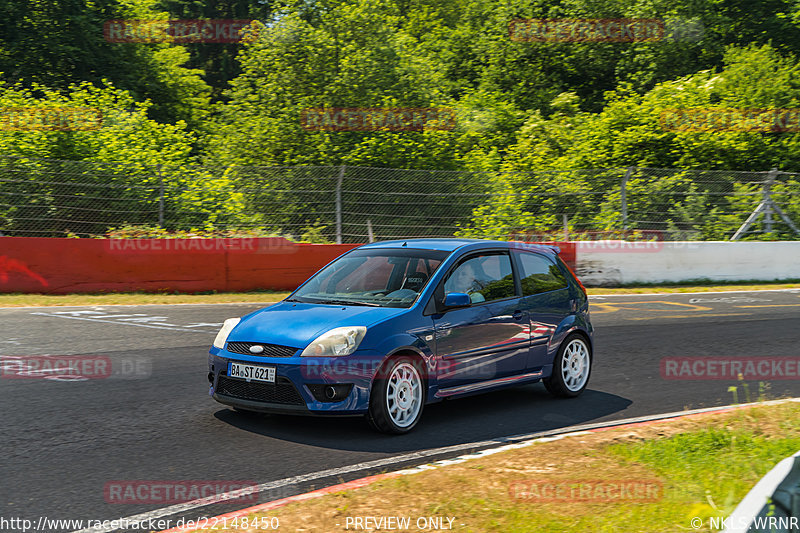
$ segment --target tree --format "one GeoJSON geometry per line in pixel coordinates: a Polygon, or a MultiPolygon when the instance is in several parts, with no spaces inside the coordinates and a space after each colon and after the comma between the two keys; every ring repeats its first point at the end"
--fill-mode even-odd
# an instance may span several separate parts
{"type": "Polygon", "coordinates": [[[729,213],[739,214],[726,219],[730,234],[743,220],[741,213],[754,209],[758,201],[758,185],[747,184],[764,176],[724,171],[765,171],[773,167],[793,171],[800,169],[798,154],[800,118],[796,112],[788,132],[753,127],[746,114],[735,110],[797,108],[800,101],[797,58],[766,45],[729,49],[725,56],[725,66],[718,71],[706,71],[660,84],[641,96],[627,84],[607,95],[608,105],[599,113],[576,112],[576,96],[562,95],[550,105],[558,111],[547,120],[535,112],[522,129],[503,166],[504,172],[493,179],[493,190],[498,193],[492,204],[474,212],[473,228],[494,227],[499,234],[514,231],[513,220],[529,220],[534,229],[553,228],[555,215],[568,212],[575,226],[622,230],[619,188],[626,167],[640,167],[628,180],[629,223],[637,221],[640,229],[702,231],[707,237],[720,236],[719,222],[729,213]],[[703,211],[716,213],[716,217],[699,227],[689,224],[687,214],[703,211]],[[671,123],[666,118],[683,109],[700,111],[681,115],[695,118],[693,124],[671,123]],[[709,122],[709,110],[728,118],[726,123],[709,122]],[[719,170],[711,173],[661,170],[666,168],[719,170]],[[568,206],[558,192],[579,195],[568,206]],[[529,177],[522,184],[512,181],[523,172],[529,177]],[[601,202],[593,195],[606,191],[601,202]],[[512,208],[515,216],[504,216],[512,208]]]}
{"type": "MultiPolygon", "coordinates": [[[[158,0],[154,9],[166,12],[174,19],[219,19],[256,20],[266,25],[272,22],[276,8],[280,7],[281,2],[270,0],[220,0],[213,2],[197,0],[158,0]]],[[[240,65],[236,58],[241,48],[241,43],[197,43],[186,47],[190,55],[186,65],[191,68],[198,69],[204,73],[203,79],[212,89],[212,100],[217,101],[223,98],[223,93],[228,87],[228,83],[241,73],[240,65]]]]}
{"type": "Polygon", "coordinates": [[[149,115],[160,122],[186,121],[194,127],[200,126],[207,112],[210,90],[201,77],[201,71],[184,67],[189,57],[184,48],[165,43],[155,44],[114,43],[104,40],[103,29],[105,21],[117,19],[167,19],[169,14],[153,10],[153,0],[93,0],[2,0],[0,6],[0,72],[4,81],[30,87],[36,85],[67,92],[71,84],[83,82],[99,84],[106,78],[117,87],[128,91],[138,101],[150,100],[149,115]]]}
{"type": "MultiPolygon", "coordinates": [[[[109,226],[126,223],[158,223],[159,193],[163,186],[176,191],[205,184],[205,177],[184,170],[190,158],[194,137],[182,122],[175,125],[158,123],[147,117],[148,103],[137,103],[130,94],[109,84],[99,87],[86,83],[70,86],[65,93],[34,84],[32,88],[2,83],[0,87],[0,205],[0,228],[3,232],[24,235],[60,236],[67,232],[82,234],[104,233],[109,226]]],[[[185,203],[181,192],[168,199],[171,204],[185,203]]],[[[213,189],[208,191],[206,205],[213,210],[213,189]]]]}

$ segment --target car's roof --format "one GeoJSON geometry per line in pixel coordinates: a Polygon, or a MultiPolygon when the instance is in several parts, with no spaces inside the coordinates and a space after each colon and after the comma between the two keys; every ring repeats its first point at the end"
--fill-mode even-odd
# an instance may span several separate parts
{"type": "Polygon", "coordinates": [[[465,245],[476,243],[491,243],[496,241],[489,241],[477,239],[455,238],[421,238],[419,239],[393,240],[389,241],[376,242],[365,245],[360,248],[393,248],[402,247],[448,251],[453,251],[465,245]]]}
{"type": "Polygon", "coordinates": [[[360,248],[394,248],[403,247],[421,249],[449,251],[454,251],[462,247],[473,245],[469,248],[497,247],[501,248],[518,247],[522,249],[529,247],[536,250],[553,253],[558,250],[549,246],[515,242],[476,239],[460,238],[421,238],[419,239],[393,240],[389,241],[375,242],[361,246],[360,248]]]}

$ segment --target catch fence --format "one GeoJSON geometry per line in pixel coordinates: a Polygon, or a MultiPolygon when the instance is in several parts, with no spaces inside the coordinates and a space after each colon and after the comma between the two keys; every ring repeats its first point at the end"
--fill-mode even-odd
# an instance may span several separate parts
{"type": "Polygon", "coordinates": [[[744,171],[664,169],[638,167],[527,172],[416,170],[347,166],[163,166],[0,156],[0,234],[8,236],[64,237],[128,237],[277,235],[306,242],[361,242],[397,238],[458,236],[529,240],[618,238],[632,240],[709,240],[746,239],[795,240],[800,236],[800,175],[774,170],[744,171]]]}

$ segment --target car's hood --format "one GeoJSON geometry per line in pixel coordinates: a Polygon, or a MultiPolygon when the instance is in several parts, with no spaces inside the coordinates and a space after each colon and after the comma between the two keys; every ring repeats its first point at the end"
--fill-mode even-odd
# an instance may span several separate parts
{"type": "Polygon", "coordinates": [[[258,342],[283,345],[303,349],[321,334],[336,327],[357,325],[368,326],[385,319],[407,311],[405,308],[391,308],[360,306],[342,306],[287,302],[280,302],[269,307],[245,316],[228,337],[228,341],[258,342]]]}

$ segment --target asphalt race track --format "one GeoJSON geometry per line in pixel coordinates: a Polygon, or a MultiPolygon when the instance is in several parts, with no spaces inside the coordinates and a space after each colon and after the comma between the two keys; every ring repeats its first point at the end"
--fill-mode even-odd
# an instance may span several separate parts
{"type": "MultiPolygon", "coordinates": [[[[110,520],[149,512],[168,505],[107,503],[103,487],[112,482],[142,480],[244,480],[261,483],[453,445],[466,445],[462,449],[363,468],[276,485],[246,504],[219,503],[163,515],[173,520],[214,515],[382,471],[464,453],[472,442],[596,422],[732,403],[731,380],[675,380],[662,378],[660,363],[662,357],[733,356],[761,357],[800,356],[800,290],[593,297],[591,311],[596,330],[595,365],[588,390],[576,400],[552,400],[540,383],[428,406],[420,424],[409,436],[389,437],[372,432],[361,418],[334,419],[242,415],[208,398],[207,350],[222,320],[262,307],[254,304],[21,308],[0,308],[0,352],[6,369],[18,356],[81,355],[111,362],[111,374],[87,380],[19,379],[4,369],[0,385],[3,425],[0,470],[0,515],[37,520],[42,516],[52,519],[110,520]]],[[[767,397],[800,396],[799,380],[770,380],[767,397]]],[[[758,383],[750,381],[750,393],[754,395],[758,383]]],[[[744,401],[745,390],[739,385],[739,401],[744,401]]]]}

